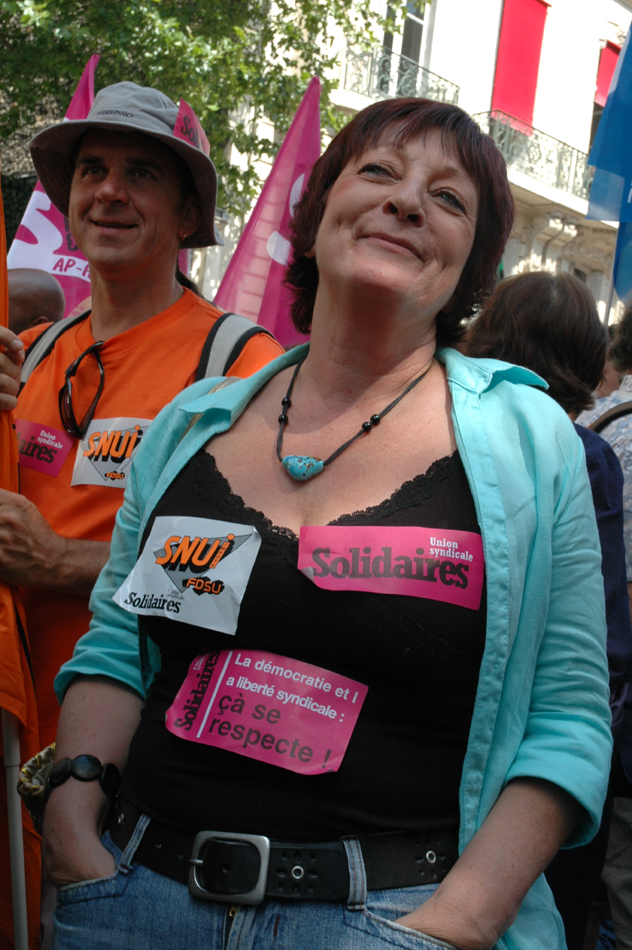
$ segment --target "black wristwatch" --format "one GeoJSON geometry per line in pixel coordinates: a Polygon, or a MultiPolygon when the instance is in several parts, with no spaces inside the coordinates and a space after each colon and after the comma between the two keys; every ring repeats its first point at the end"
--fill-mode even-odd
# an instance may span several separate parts
{"type": "Polygon", "coordinates": [[[97,779],[104,794],[111,798],[117,796],[121,787],[121,775],[116,765],[109,763],[104,766],[99,759],[91,755],[81,755],[72,759],[64,758],[54,764],[49,774],[46,784],[45,800],[47,801],[53,789],[63,784],[71,777],[83,782],[89,782],[97,779]]]}

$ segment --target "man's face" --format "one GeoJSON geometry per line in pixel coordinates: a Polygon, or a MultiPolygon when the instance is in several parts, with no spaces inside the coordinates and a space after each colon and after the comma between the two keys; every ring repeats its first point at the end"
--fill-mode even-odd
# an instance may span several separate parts
{"type": "Polygon", "coordinates": [[[129,280],[136,276],[145,280],[166,272],[174,272],[181,235],[193,231],[197,222],[197,202],[191,197],[183,198],[175,155],[170,149],[151,137],[138,133],[126,133],[94,130],[87,133],[82,139],[72,180],[69,207],[70,228],[77,243],[90,264],[93,279],[101,275],[104,279],[129,280]]]}

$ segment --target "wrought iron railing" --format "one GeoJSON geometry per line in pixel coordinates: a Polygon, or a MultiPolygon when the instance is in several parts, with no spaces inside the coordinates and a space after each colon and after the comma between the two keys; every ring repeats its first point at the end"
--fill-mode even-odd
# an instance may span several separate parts
{"type": "Polygon", "coordinates": [[[361,94],[373,99],[418,96],[440,101],[457,104],[459,96],[459,87],[424,68],[414,61],[393,52],[385,47],[378,47],[369,51],[347,50],[344,81],[344,89],[361,94]]]}
{"type": "Polygon", "coordinates": [[[481,113],[474,116],[481,128],[493,138],[502,153],[509,168],[515,169],[537,180],[583,199],[588,199],[594,170],[587,163],[587,154],[565,143],[525,124],[502,112],[494,111],[487,113],[481,113]]]}

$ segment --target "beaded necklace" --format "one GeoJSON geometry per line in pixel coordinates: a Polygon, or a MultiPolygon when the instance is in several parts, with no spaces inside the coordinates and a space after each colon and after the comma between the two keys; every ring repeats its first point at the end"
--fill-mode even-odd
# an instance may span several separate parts
{"type": "Polygon", "coordinates": [[[291,406],[291,396],[298,373],[306,357],[304,357],[296,366],[285,396],[281,401],[282,411],[278,419],[280,427],[276,445],[277,456],[288,475],[294,479],[304,481],[318,475],[355,441],[362,436],[371,432],[373,428],[379,424],[382,418],[396,406],[425,376],[429,369],[412,381],[400,395],[379,413],[371,416],[369,420],[363,423],[359,431],[324,460],[309,456],[302,456],[292,455],[282,456],[282,448],[284,432],[284,428],[288,423],[288,411],[291,406]]]}

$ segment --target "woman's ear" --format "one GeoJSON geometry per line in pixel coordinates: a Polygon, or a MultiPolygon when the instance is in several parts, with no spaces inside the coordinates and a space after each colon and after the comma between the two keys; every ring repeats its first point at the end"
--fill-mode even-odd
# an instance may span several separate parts
{"type": "Polygon", "coordinates": [[[309,251],[305,252],[304,256],[309,259],[314,259],[316,255],[315,246],[312,246],[309,251]]]}

